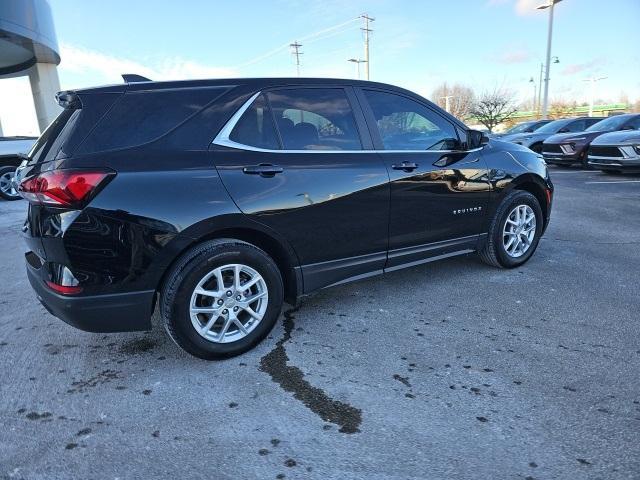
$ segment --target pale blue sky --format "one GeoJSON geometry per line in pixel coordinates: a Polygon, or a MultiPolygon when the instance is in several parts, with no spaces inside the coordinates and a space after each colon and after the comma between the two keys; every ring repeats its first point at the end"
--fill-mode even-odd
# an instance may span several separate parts
{"type": "MultiPolygon", "coordinates": [[[[363,56],[361,21],[353,20],[364,11],[375,18],[371,43],[371,79],[400,85],[429,96],[435,86],[444,81],[464,83],[479,91],[502,85],[515,91],[521,101],[531,100],[534,87],[527,81],[533,76],[537,82],[546,47],[547,13],[534,8],[544,0],[352,0],[348,1],[328,0],[219,1],[203,0],[111,0],[103,2],[72,0],[50,0],[62,55],[60,70],[61,88],[73,88],[120,81],[120,73],[142,73],[158,78],[197,78],[223,76],[278,76],[295,75],[295,64],[288,48],[277,49],[297,39],[303,44],[302,76],[355,77],[355,66],[346,59],[363,56]],[[308,36],[341,24],[342,26],[314,36],[308,36]]],[[[564,0],[556,6],[553,52],[561,61],[552,67],[550,97],[556,99],[587,101],[587,86],[582,80],[592,75],[609,77],[597,84],[597,96],[608,101],[618,101],[623,92],[632,100],[640,98],[640,0],[564,0]]]]}

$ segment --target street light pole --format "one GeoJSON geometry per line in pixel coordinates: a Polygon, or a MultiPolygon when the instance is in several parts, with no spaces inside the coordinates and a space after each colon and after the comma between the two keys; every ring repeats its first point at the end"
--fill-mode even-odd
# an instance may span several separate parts
{"type": "Polygon", "coordinates": [[[537,87],[536,83],[533,77],[531,77],[529,81],[533,86],[533,97],[532,110],[536,115],[537,99],[536,95],[537,87]]]}
{"type": "Polygon", "coordinates": [[[348,61],[356,64],[357,76],[358,79],[360,79],[360,64],[363,63],[367,63],[367,61],[362,59],[353,58],[349,58],[348,61]]]}
{"type": "Polygon", "coordinates": [[[453,95],[446,95],[448,96],[441,97],[441,99],[445,99],[445,110],[449,113],[451,113],[450,106],[450,99],[454,97],[453,95]]]}
{"type": "Polygon", "coordinates": [[[552,38],[554,5],[562,0],[547,0],[549,1],[545,4],[538,6],[537,9],[549,9],[549,15],[548,32],[547,43],[546,60],[544,93],[542,109],[542,118],[547,120],[548,106],[549,76],[550,68],[552,38]]]}
{"type": "Polygon", "coordinates": [[[605,79],[609,77],[592,77],[590,78],[582,80],[590,83],[590,95],[589,108],[589,112],[588,116],[591,117],[593,116],[594,101],[595,93],[595,83],[598,81],[605,79]]]}
{"type": "Polygon", "coordinates": [[[541,107],[542,90],[543,76],[543,70],[544,66],[542,62],[540,65],[540,70],[538,88],[538,94],[536,108],[536,119],[540,119],[541,107]]]}

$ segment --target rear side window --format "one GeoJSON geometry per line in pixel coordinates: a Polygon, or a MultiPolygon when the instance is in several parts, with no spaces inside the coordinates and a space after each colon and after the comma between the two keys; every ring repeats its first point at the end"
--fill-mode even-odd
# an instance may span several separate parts
{"type": "Polygon", "coordinates": [[[273,121],[273,117],[269,109],[264,95],[260,95],[244,113],[235,126],[229,137],[233,141],[245,145],[266,149],[280,149],[273,121]]]}
{"type": "Polygon", "coordinates": [[[131,147],[151,142],[163,136],[202,109],[211,101],[221,94],[227,88],[219,87],[211,88],[164,90],[155,90],[139,92],[128,92],[120,98],[84,142],[81,147],[82,153],[101,151],[131,147]]]}
{"type": "Polygon", "coordinates": [[[364,90],[365,95],[372,110],[384,148],[388,150],[412,150],[416,151],[431,150],[451,150],[457,148],[459,140],[453,125],[435,112],[423,105],[404,96],[378,91],[364,90]]]}
{"type": "Polygon", "coordinates": [[[276,125],[283,143],[283,148],[287,150],[361,150],[362,146],[351,106],[344,90],[340,88],[296,88],[271,91],[267,94],[276,121],[276,125]]]}

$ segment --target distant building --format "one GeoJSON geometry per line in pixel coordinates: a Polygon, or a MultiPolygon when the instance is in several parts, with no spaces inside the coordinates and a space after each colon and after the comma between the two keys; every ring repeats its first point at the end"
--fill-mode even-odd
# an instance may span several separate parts
{"type": "MultiPolygon", "coordinates": [[[[0,5],[0,79],[22,76],[29,77],[38,123],[41,132],[54,120],[60,111],[54,96],[60,89],[57,66],[61,61],[50,6],[46,0],[1,0],[0,5]]],[[[0,136],[2,134],[0,118],[0,136]]]]}

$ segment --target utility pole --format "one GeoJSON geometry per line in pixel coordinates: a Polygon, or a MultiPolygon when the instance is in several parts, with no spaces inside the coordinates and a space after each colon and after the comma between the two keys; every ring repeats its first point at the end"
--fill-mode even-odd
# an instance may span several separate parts
{"type": "Polygon", "coordinates": [[[290,44],[291,50],[292,55],[294,55],[296,64],[296,68],[297,76],[300,77],[300,57],[303,53],[298,49],[303,46],[296,41],[294,43],[290,44]]]}
{"type": "Polygon", "coordinates": [[[594,101],[595,93],[595,83],[598,81],[605,79],[609,77],[592,77],[590,78],[582,80],[590,83],[590,91],[589,112],[588,116],[591,117],[593,116],[594,101]]]}
{"type": "Polygon", "coordinates": [[[542,118],[547,120],[548,108],[549,76],[550,68],[552,38],[554,5],[562,0],[548,0],[545,4],[539,6],[536,8],[541,10],[549,8],[549,17],[547,41],[546,64],[544,95],[542,107],[542,118]]]}
{"type": "Polygon", "coordinates": [[[364,21],[364,28],[360,28],[364,33],[364,62],[366,62],[365,69],[366,76],[366,80],[370,80],[370,71],[369,64],[370,66],[369,45],[369,35],[373,30],[369,28],[369,22],[376,20],[370,17],[365,13],[360,16],[364,21]]]}
{"type": "Polygon", "coordinates": [[[441,97],[441,99],[445,99],[445,110],[449,113],[451,113],[450,108],[450,99],[454,97],[453,95],[449,95],[441,97]]]}

